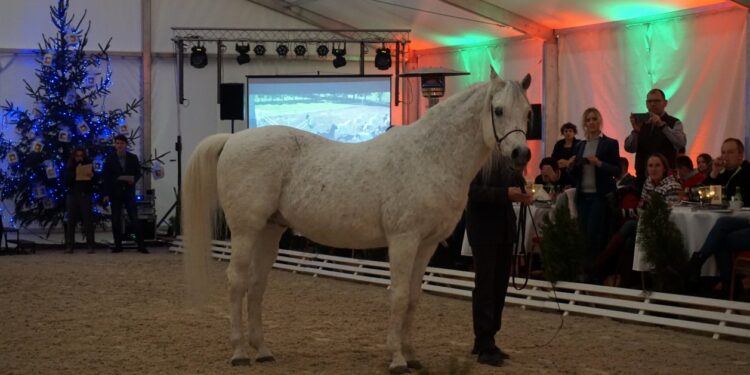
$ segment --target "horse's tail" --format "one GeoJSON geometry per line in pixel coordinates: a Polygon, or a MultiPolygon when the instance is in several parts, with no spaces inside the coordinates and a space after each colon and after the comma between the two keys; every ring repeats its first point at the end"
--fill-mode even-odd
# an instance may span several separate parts
{"type": "Polygon", "coordinates": [[[185,252],[185,267],[188,296],[193,304],[201,304],[206,302],[208,294],[207,284],[207,264],[211,254],[211,242],[213,238],[216,211],[218,207],[217,168],[218,159],[230,134],[217,134],[209,137],[200,142],[194,151],[189,161],[183,183],[181,198],[182,233],[185,252]]]}

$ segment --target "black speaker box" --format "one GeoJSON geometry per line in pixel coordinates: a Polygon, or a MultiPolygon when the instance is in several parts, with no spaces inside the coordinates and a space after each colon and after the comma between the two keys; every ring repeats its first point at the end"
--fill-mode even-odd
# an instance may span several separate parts
{"type": "Polygon", "coordinates": [[[244,120],[244,84],[238,83],[222,83],[220,89],[220,120],[244,120]]]}
{"type": "Polygon", "coordinates": [[[526,137],[529,140],[542,140],[542,104],[531,104],[531,112],[532,110],[531,118],[528,124],[528,127],[526,137]]]}

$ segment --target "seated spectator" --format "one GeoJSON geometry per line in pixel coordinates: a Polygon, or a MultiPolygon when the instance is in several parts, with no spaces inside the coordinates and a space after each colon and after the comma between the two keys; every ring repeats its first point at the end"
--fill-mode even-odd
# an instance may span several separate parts
{"type": "Polygon", "coordinates": [[[572,186],[572,182],[567,174],[563,174],[551,157],[547,157],[542,159],[539,166],[541,174],[536,177],[534,183],[543,185],[546,192],[551,194],[553,200],[555,195],[561,192],[566,188],[572,186]]]}
{"type": "Polygon", "coordinates": [[[699,154],[696,160],[697,170],[705,176],[709,175],[711,169],[712,159],[711,155],[705,153],[699,154]]]}
{"type": "Polygon", "coordinates": [[[563,138],[555,143],[551,157],[557,165],[558,168],[562,169],[563,174],[568,166],[568,161],[575,153],[575,148],[580,141],[581,140],[576,139],[577,129],[576,125],[569,122],[562,125],[560,131],[563,138]]]}
{"type": "Polygon", "coordinates": [[[688,156],[683,155],[676,157],[676,172],[683,189],[682,199],[693,200],[698,195],[692,192],[695,190],[693,188],[702,184],[706,176],[696,169],[693,169],[693,164],[691,159],[688,156]]]}
{"type": "MultiPolygon", "coordinates": [[[[692,255],[687,267],[688,286],[693,286],[697,283],[703,263],[712,255],[716,255],[716,261],[722,283],[722,293],[724,297],[729,297],[732,261],[736,251],[750,249],[750,222],[747,217],[735,217],[728,216],[719,218],[710,231],[700,250],[692,255]]],[[[721,156],[714,160],[710,175],[704,183],[708,185],[713,184],[720,184],[724,186],[730,197],[739,192],[746,207],[750,206],[750,163],[744,159],[744,146],[740,140],[733,138],[727,138],[721,148],[721,156]]]]}
{"type": "Polygon", "coordinates": [[[621,172],[616,181],[617,189],[628,187],[635,187],[635,177],[628,172],[629,167],[629,163],[628,159],[624,157],[620,157],[620,164],[621,172]]]}
{"type": "MultiPolygon", "coordinates": [[[[587,270],[592,281],[599,282],[614,271],[615,277],[614,286],[630,287],[637,284],[637,278],[632,270],[633,258],[637,225],[637,219],[627,220],[612,237],[602,253],[596,259],[591,269],[587,270]]],[[[654,153],[647,160],[647,178],[642,191],[639,206],[642,208],[648,205],[654,193],[658,194],[669,203],[679,202],[679,195],[681,191],[681,186],[674,177],[668,174],[668,161],[662,154],[654,153]]]]}

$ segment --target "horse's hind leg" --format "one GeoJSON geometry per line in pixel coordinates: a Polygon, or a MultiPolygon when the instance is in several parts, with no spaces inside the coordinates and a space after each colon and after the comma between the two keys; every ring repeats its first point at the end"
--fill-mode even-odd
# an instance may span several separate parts
{"type": "Polygon", "coordinates": [[[230,340],[233,347],[233,354],[231,358],[231,364],[234,366],[249,366],[250,364],[246,342],[243,338],[242,319],[242,304],[248,288],[248,278],[254,242],[256,242],[259,232],[257,231],[249,230],[245,233],[240,233],[234,232],[231,241],[232,251],[230,263],[227,269],[227,274],[229,285],[230,313],[230,340]]]}
{"type": "Polygon", "coordinates": [[[392,359],[389,367],[390,373],[399,374],[410,372],[403,354],[403,329],[408,308],[411,276],[419,243],[419,238],[406,235],[402,235],[394,238],[389,238],[389,256],[391,272],[391,303],[390,322],[387,340],[387,347],[391,353],[392,359]]]}
{"type": "Polygon", "coordinates": [[[250,345],[257,350],[256,361],[259,362],[274,361],[274,357],[265,344],[264,340],[262,324],[262,303],[264,294],[267,284],[268,275],[277,256],[279,241],[285,229],[275,224],[269,224],[264,228],[254,246],[252,253],[247,300],[248,324],[248,336],[250,345]]]}
{"type": "Polygon", "coordinates": [[[416,355],[413,347],[412,340],[413,325],[415,312],[421,295],[423,276],[430,259],[436,250],[437,244],[431,242],[421,244],[416,257],[411,275],[408,308],[405,316],[402,340],[402,345],[404,356],[407,362],[407,366],[412,369],[422,369],[421,363],[416,359],[416,355]]]}

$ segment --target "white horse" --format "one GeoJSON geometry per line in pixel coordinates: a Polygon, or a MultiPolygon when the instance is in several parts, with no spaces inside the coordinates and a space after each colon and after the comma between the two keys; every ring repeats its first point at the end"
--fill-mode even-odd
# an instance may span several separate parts
{"type": "Polygon", "coordinates": [[[232,365],[249,365],[248,349],[242,330],[242,299],[247,295],[248,339],[250,345],[257,350],[256,362],[275,360],[264,342],[261,319],[262,301],[269,272],[276,258],[280,236],[288,226],[315,242],[334,247],[357,249],[388,247],[391,275],[391,307],[386,346],[393,356],[389,368],[392,373],[408,373],[410,368],[421,368],[411,343],[411,331],[425,269],[439,242],[451,234],[467,202],[470,183],[496,146],[518,167],[524,165],[531,157],[523,135],[531,108],[524,93],[532,81],[528,74],[521,83],[501,80],[492,70],[492,78],[458,93],[432,108],[420,119],[409,126],[395,128],[367,142],[352,144],[334,142],[313,134],[282,126],[275,126],[246,130],[232,135],[219,134],[208,137],[198,145],[188,164],[182,200],[188,286],[196,296],[205,293],[205,271],[212,235],[212,218],[218,206],[222,208],[232,235],[232,255],[227,271],[229,281],[232,365]]]}

